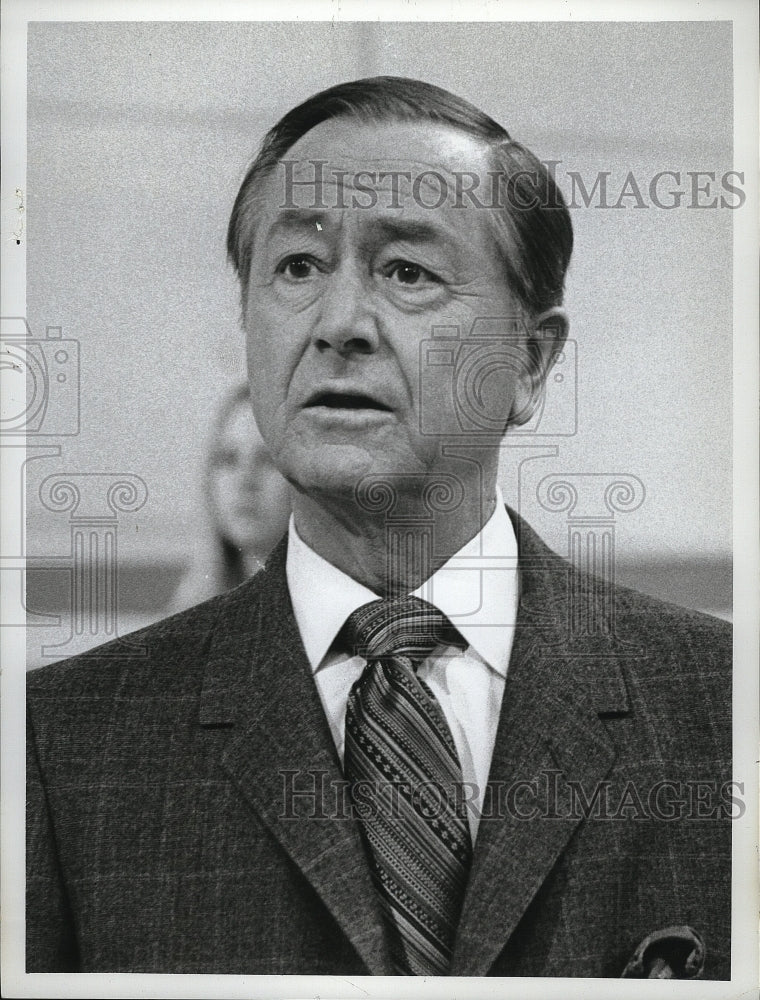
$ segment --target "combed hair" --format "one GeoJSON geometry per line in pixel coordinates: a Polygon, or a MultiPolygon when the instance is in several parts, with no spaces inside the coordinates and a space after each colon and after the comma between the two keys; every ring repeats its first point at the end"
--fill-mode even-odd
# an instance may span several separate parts
{"type": "Polygon", "coordinates": [[[435,85],[408,78],[381,76],[338,84],[314,95],[290,111],[266,134],[259,152],[248,169],[232,209],[227,236],[227,252],[240,280],[244,310],[249,277],[256,207],[255,198],[258,182],[267,176],[298,140],[319,124],[335,118],[355,119],[361,122],[429,122],[454,128],[483,142],[491,150],[498,190],[497,208],[487,213],[495,222],[509,287],[529,313],[534,316],[562,302],[565,276],[574,244],[568,209],[550,171],[526,148],[513,140],[502,126],[469,102],[435,85]]]}

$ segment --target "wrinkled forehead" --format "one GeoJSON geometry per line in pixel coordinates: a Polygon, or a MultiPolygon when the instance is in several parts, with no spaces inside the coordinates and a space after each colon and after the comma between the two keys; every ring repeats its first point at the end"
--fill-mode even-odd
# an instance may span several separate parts
{"type": "Polygon", "coordinates": [[[322,212],[354,215],[364,221],[383,216],[411,218],[455,229],[462,228],[469,231],[485,226],[498,201],[494,196],[497,173],[493,167],[487,145],[453,128],[424,123],[360,123],[347,119],[335,119],[314,128],[291,147],[264,179],[257,198],[265,233],[274,221],[287,226],[289,217],[322,212]]]}
{"type": "MultiPolygon", "coordinates": [[[[452,184],[459,174],[487,175],[490,165],[488,146],[458,129],[426,122],[388,122],[364,123],[346,118],[338,118],[323,123],[311,130],[291,147],[279,167],[283,176],[291,173],[298,181],[313,178],[315,164],[321,164],[321,174],[336,180],[344,174],[349,183],[358,172],[364,170],[371,174],[411,174],[411,179],[400,175],[398,183],[438,186],[437,173],[452,184]]],[[[387,177],[379,182],[381,186],[388,181],[387,177]]]]}

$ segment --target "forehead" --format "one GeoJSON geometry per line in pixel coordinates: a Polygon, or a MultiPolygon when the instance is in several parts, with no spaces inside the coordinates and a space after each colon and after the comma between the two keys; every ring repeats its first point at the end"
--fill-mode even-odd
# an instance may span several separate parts
{"type": "Polygon", "coordinates": [[[295,143],[262,183],[257,200],[260,208],[258,234],[265,239],[282,229],[318,225],[320,214],[326,214],[329,226],[338,217],[342,225],[349,218],[364,226],[383,226],[392,231],[394,221],[417,222],[417,234],[438,229],[445,235],[472,239],[475,230],[484,230],[494,210],[483,204],[483,196],[494,175],[488,147],[475,138],[453,128],[429,123],[362,123],[347,119],[334,119],[317,126],[295,143]],[[476,187],[481,193],[481,204],[477,205],[463,193],[476,187]]]}
{"type": "Polygon", "coordinates": [[[323,159],[379,166],[401,161],[424,167],[436,167],[446,170],[488,170],[488,150],[483,142],[453,127],[429,122],[361,122],[348,118],[335,118],[320,124],[301,137],[286,154],[289,159],[323,159]]]}

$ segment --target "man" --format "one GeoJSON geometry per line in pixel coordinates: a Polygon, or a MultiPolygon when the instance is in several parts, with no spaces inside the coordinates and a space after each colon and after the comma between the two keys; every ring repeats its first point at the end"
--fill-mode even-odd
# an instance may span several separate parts
{"type": "Polygon", "coordinates": [[[584,634],[573,628],[569,610],[579,594],[598,615],[599,582],[570,569],[501,500],[496,480],[502,433],[532,418],[568,324],[560,303],[573,240],[568,213],[546,168],[490,118],[454,95],[417,81],[380,78],[339,85],[296,107],[269,133],[241,188],[230,220],[228,249],[239,276],[255,416],[275,463],[292,486],[293,514],[288,532],[262,572],[233,591],[139,633],[142,657],[110,645],[29,677],[27,971],[457,975],[729,978],[730,974],[730,639],[726,624],[621,589],[614,592],[614,616],[584,634]],[[444,340],[450,355],[426,362],[444,340]]]}

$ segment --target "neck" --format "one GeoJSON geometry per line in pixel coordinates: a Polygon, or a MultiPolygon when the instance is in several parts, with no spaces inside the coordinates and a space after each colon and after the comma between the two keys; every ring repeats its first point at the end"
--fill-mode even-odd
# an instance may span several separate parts
{"type": "Polygon", "coordinates": [[[409,593],[417,588],[479,532],[494,512],[496,501],[495,481],[481,494],[480,490],[465,494],[454,510],[430,510],[431,498],[408,496],[394,496],[392,509],[374,513],[347,502],[345,496],[335,503],[296,493],[293,504],[295,526],[301,539],[327,561],[355,580],[381,596],[409,593]]]}

